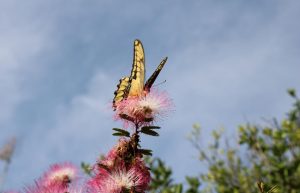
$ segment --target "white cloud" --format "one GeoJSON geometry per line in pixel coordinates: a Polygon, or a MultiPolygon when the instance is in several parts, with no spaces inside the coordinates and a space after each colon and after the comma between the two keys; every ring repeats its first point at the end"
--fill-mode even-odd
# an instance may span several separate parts
{"type": "MultiPolygon", "coordinates": [[[[60,1],[48,1],[44,4],[32,0],[25,8],[16,1],[8,4],[1,3],[0,13],[6,17],[0,21],[5,30],[0,30],[0,124],[13,124],[13,114],[24,101],[29,99],[34,100],[28,111],[18,112],[25,117],[34,109],[38,113],[32,114],[31,121],[22,132],[26,131],[23,142],[12,168],[9,186],[19,187],[36,177],[53,161],[71,160],[78,162],[87,160],[92,162],[99,152],[106,153],[116,139],[111,136],[111,127],[121,125],[112,121],[109,105],[118,78],[129,73],[132,48],[127,47],[134,38],[141,38],[146,49],[147,70],[151,71],[161,58],[168,54],[169,60],[158,81],[167,79],[167,83],[159,87],[168,90],[176,105],[176,112],[162,123],[161,138],[144,138],[143,144],[154,149],[154,153],[164,158],[174,169],[177,179],[183,179],[184,174],[195,172],[194,166],[196,161],[191,159],[195,153],[184,137],[192,123],[200,121],[205,129],[215,128],[222,124],[231,127],[243,122],[244,115],[255,121],[264,115],[269,118],[283,112],[290,102],[283,91],[288,87],[298,87],[299,57],[299,25],[295,19],[298,15],[297,3],[286,5],[279,3],[269,6],[247,5],[243,3],[233,4],[199,2],[194,4],[166,2],[157,4],[149,3],[145,6],[139,3],[132,6],[127,3],[115,4],[108,2],[77,1],[71,5],[60,1]],[[44,63],[40,63],[41,57],[45,57],[44,63]],[[66,99],[60,96],[68,93],[66,99]],[[81,81],[79,76],[86,77],[81,81]],[[117,70],[127,70],[122,73],[117,70]]],[[[20,128],[25,125],[15,123],[20,128]]],[[[12,132],[6,129],[5,134],[12,132]]]]}
{"type": "Polygon", "coordinates": [[[0,30],[0,93],[1,91],[0,100],[0,124],[4,124],[11,119],[18,105],[32,95],[28,91],[24,89],[24,84],[27,80],[35,77],[35,73],[39,72],[41,64],[35,63],[35,59],[48,44],[47,39],[47,34],[37,26],[28,22],[28,15],[19,14],[21,15],[13,14],[16,10],[11,1],[6,3],[1,3],[0,13],[1,11],[0,30]]]}

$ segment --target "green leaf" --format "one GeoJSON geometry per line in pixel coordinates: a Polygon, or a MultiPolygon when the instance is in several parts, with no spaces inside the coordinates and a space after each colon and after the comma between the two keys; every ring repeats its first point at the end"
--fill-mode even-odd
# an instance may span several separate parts
{"type": "Polygon", "coordinates": [[[113,136],[121,136],[130,137],[130,133],[127,131],[123,129],[117,128],[115,128],[111,129],[118,132],[113,133],[113,136]]]}
{"type": "Polygon", "coordinates": [[[143,127],[142,129],[141,127],[141,132],[148,135],[155,136],[159,136],[159,134],[155,131],[151,129],[148,127],[143,127]]]}
{"type": "Polygon", "coordinates": [[[267,193],[275,193],[279,192],[279,188],[277,186],[273,186],[267,193]]]}
{"type": "Polygon", "coordinates": [[[91,175],[91,171],[92,171],[90,164],[84,163],[86,162],[81,162],[81,167],[84,173],[88,175],[91,175]]]}
{"type": "Polygon", "coordinates": [[[131,134],[127,131],[123,129],[115,128],[112,129],[115,131],[117,131],[121,133],[125,133],[129,135],[131,134]]]}
{"type": "Polygon", "coordinates": [[[260,181],[256,183],[258,184],[257,185],[261,193],[264,193],[264,183],[260,181]]]}
{"type": "Polygon", "coordinates": [[[287,92],[288,92],[290,96],[295,97],[296,97],[296,93],[295,89],[290,88],[290,89],[287,90],[287,92]]]}
{"type": "Polygon", "coordinates": [[[119,114],[119,116],[123,119],[133,122],[134,122],[134,118],[131,117],[125,114],[119,114]]]}
{"type": "Polygon", "coordinates": [[[182,184],[179,184],[175,186],[175,193],[182,193],[183,188],[182,184]]]}
{"type": "Polygon", "coordinates": [[[114,136],[119,136],[130,137],[130,136],[124,133],[117,132],[112,134],[114,136]]]}
{"type": "Polygon", "coordinates": [[[198,188],[200,185],[199,179],[196,177],[192,177],[186,176],[186,180],[191,187],[198,188]]]}
{"type": "Polygon", "coordinates": [[[145,117],[144,122],[151,122],[155,119],[151,118],[146,118],[145,117]]]}
{"type": "Polygon", "coordinates": [[[149,130],[156,129],[160,129],[162,127],[156,126],[145,126],[141,128],[142,130],[145,129],[151,129],[149,130]]]}
{"type": "Polygon", "coordinates": [[[148,149],[138,149],[138,152],[144,155],[147,155],[152,156],[152,150],[148,149]]]}

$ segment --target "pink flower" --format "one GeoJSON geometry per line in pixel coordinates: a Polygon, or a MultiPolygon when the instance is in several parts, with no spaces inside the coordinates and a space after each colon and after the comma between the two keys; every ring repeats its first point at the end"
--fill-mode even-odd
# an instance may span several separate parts
{"type": "Polygon", "coordinates": [[[24,193],[82,193],[84,192],[82,188],[82,187],[75,186],[69,187],[63,186],[62,187],[60,183],[52,183],[51,185],[47,186],[45,186],[41,184],[37,181],[34,186],[28,186],[28,187],[24,189],[24,193]]]}
{"type": "Polygon", "coordinates": [[[89,193],[120,193],[124,190],[134,190],[138,192],[143,192],[147,189],[150,182],[150,174],[144,163],[140,159],[136,159],[128,169],[126,169],[125,164],[121,163],[110,170],[105,169],[103,168],[99,169],[98,173],[89,183],[89,193]]]}
{"type": "Polygon", "coordinates": [[[68,189],[67,193],[85,193],[86,192],[84,188],[86,187],[82,185],[80,187],[77,183],[76,185],[74,185],[68,188],[68,189]]]}
{"type": "Polygon", "coordinates": [[[50,167],[50,168],[42,177],[35,181],[35,184],[31,186],[27,186],[22,193],[67,193],[65,192],[72,193],[81,193],[83,192],[81,187],[77,186],[78,184],[72,183],[70,182],[74,182],[78,177],[78,170],[75,166],[70,163],[64,163],[62,164],[55,164],[51,166],[50,167]]]}
{"type": "Polygon", "coordinates": [[[171,110],[173,105],[171,100],[164,91],[162,94],[157,91],[151,91],[144,96],[130,97],[116,104],[116,110],[115,119],[124,121],[127,126],[130,122],[136,124],[144,125],[155,120],[164,116],[171,110]]]}
{"type": "Polygon", "coordinates": [[[127,152],[122,152],[127,148],[129,141],[124,138],[120,138],[118,142],[108,153],[104,158],[98,161],[98,164],[102,165],[108,168],[112,168],[116,162],[118,158],[123,159],[119,156],[122,156],[122,153],[126,153],[127,152]]]}
{"type": "Polygon", "coordinates": [[[78,169],[73,164],[69,163],[65,163],[61,164],[55,164],[51,166],[50,167],[49,171],[46,172],[40,180],[44,186],[51,186],[51,184],[56,184],[54,185],[60,184],[63,186],[67,187],[69,183],[70,183],[77,179],[78,177],[78,169]]]}
{"type": "Polygon", "coordinates": [[[156,91],[151,91],[153,92],[149,92],[145,97],[143,97],[140,99],[136,109],[136,113],[139,114],[144,117],[149,119],[153,118],[154,119],[158,117],[161,117],[166,115],[166,113],[170,111],[173,105],[171,100],[164,91],[162,94],[156,91]]]}
{"type": "Polygon", "coordinates": [[[64,193],[68,191],[67,187],[66,186],[62,186],[61,183],[51,183],[51,185],[46,186],[41,183],[39,182],[41,181],[36,181],[34,186],[27,186],[29,187],[25,188],[24,193],[64,193]]]}
{"type": "Polygon", "coordinates": [[[114,165],[118,155],[117,154],[117,150],[118,149],[114,148],[112,149],[111,149],[107,155],[103,158],[102,158],[99,160],[98,161],[96,167],[98,168],[97,166],[99,165],[104,166],[108,168],[112,168],[114,165]]]}

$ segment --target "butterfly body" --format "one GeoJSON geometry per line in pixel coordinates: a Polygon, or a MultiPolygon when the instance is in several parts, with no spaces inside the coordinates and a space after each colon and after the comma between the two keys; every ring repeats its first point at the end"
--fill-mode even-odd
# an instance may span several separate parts
{"type": "Polygon", "coordinates": [[[121,79],[114,94],[115,94],[115,96],[113,100],[113,106],[114,110],[117,106],[117,103],[129,97],[139,97],[144,95],[149,92],[153,84],[157,77],[167,60],[167,58],[163,59],[154,72],[146,82],[146,85],[145,82],[145,56],[143,46],[140,40],[135,40],[134,43],[134,52],[133,63],[131,73],[129,77],[125,77],[121,79]]]}

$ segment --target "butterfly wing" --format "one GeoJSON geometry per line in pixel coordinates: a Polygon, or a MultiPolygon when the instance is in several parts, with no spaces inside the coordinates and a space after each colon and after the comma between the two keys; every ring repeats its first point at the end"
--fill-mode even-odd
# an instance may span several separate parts
{"type": "Polygon", "coordinates": [[[130,84],[129,80],[131,79],[129,77],[125,77],[119,80],[119,84],[117,85],[117,89],[114,93],[113,106],[114,110],[116,107],[116,103],[120,102],[121,101],[125,98],[127,98],[129,86],[130,84]]]}
{"type": "Polygon", "coordinates": [[[134,55],[132,69],[131,74],[129,78],[129,91],[128,96],[141,96],[143,93],[144,88],[145,70],[145,58],[143,46],[140,40],[135,40],[134,43],[134,55]]]}
{"type": "Polygon", "coordinates": [[[120,80],[118,86],[117,84],[117,89],[114,93],[113,106],[114,109],[116,109],[117,103],[125,99],[129,96],[138,96],[142,95],[144,86],[145,66],[145,61],[144,50],[142,44],[140,40],[135,40],[134,43],[134,55],[132,68],[130,77],[125,77],[121,79],[120,80]]]}
{"type": "Polygon", "coordinates": [[[158,66],[154,72],[146,82],[144,88],[145,91],[148,92],[149,92],[154,82],[162,69],[166,62],[168,58],[167,57],[163,59],[158,66]]]}

